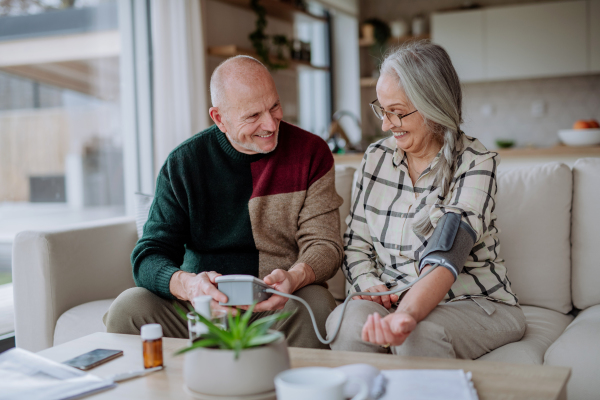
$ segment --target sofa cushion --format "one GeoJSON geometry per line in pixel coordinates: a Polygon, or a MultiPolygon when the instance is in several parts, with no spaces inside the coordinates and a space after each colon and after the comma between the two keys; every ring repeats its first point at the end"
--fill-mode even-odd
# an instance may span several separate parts
{"type": "Polygon", "coordinates": [[[598,255],[598,245],[600,241],[600,214],[598,207],[600,196],[600,158],[586,158],[577,160],[573,168],[573,202],[571,239],[572,243],[572,293],[574,306],[581,309],[600,304],[600,262],[598,255]]]}
{"type": "MultiPolygon", "coordinates": [[[[356,170],[354,167],[343,165],[335,165],[335,184],[337,193],[343,198],[343,204],[339,207],[340,215],[340,234],[343,236],[347,226],[345,220],[350,211],[351,196],[353,185],[354,174],[356,170]]],[[[329,289],[333,296],[337,300],[343,300],[345,297],[345,286],[346,280],[342,271],[340,268],[335,276],[328,281],[329,289]]]]}
{"type": "Polygon", "coordinates": [[[565,315],[555,311],[532,306],[522,306],[527,322],[527,329],[524,336],[519,342],[509,343],[479,358],[481,360],[522,364],[535,364],[539,365],[543,364],[545,352],[561,334],[573,319],[571,315],[565,315]]]}
{"type": "Polygon", "coordinates": [[[555,341],[545,354],[544,364],[555,366],[564,366],[572,368],[572,374],[567,386],[567,395],[569,399],[587,400],[598,399],[600,391],[600,305],[596,305],[581,312],[566,329],[564,333],[555,341]]]}
{"type": "Polygon", "coordinates": [[[106,332],[106,327],[101,319],[108,310],[114,299],[108,299],[89,302],[72,308],[67,311],[60,316],[56,324],[54,332],[54,346],[97,332],[106,332]]]}
{"type": "Polygon", "coordinates": [[[507,170],[498,173],[498,189],[496,213],[500,244],[500,257],[504,259],[512,287],[519,299],[520,304],[542,307],[567,314],[571,309],[571,263],[570,241],[572,184],[572,173],[568,166],[560,163],[550,163],[539,166],[507,170]]]}

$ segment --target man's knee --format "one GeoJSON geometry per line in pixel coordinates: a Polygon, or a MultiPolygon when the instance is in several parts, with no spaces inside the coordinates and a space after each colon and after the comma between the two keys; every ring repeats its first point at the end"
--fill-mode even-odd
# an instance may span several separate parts
{"type": "MultiPolygon", "coordinates": [[[[308,285],[294,292],[294,295],[299,297],[306,301],[311,308],[317,321],[324,325],[329,315],[336,307],[336,302],[328,289],[320,285],[308,285]]],[[[286,307],[286,311],[293,312],[299,317],[310,319],[310,314],[304,305],[297,301],[293,300],[288,300],[286,307]]]]}
{"type": "Polygon", "coordinates": [[[148,320],[157,309],[157,305],[161,302],[160,298],[145,288],[135,287],[126,290],[119,295],[111,305],[103,320],[107,328],[107,332],[112,333],[139,334],[139,328],[144,320],[148,320]]]}

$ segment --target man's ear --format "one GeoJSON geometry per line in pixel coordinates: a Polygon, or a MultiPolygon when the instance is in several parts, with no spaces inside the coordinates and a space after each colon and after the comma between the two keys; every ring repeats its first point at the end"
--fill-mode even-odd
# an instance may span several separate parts
{"type": "Polygon", "coordinates": [[[227,133],[227,129],[223,122],[223,115],[218,111],[220,110],[216,107],[211,107],[209,110],[209,114],[211,118],[223,133],[227,133]]]}

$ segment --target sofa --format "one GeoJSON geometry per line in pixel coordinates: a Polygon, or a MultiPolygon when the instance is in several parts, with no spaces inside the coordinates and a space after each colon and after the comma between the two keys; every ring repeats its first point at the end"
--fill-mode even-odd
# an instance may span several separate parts
{"type": "MultiPolygon", "coordinates": [[[[560,163],[551,163],[529,168],[499,170],[496,215],[500,229],[501,256],[505,259],[510,280],[526,316],[528,327],[521,341],[503,346],[481,357],[482,360],[526,364],[565,366],[573,369],[566,393],[570,399],[597,399],[600,394],[600,262],[598,250],[600,246],[600,158],[579,159],[572,168],[560,163]]],[[[125,217],[50,231],[28,231],[17,234],[13,247],[13,271],[16,324],[16,345],[27,350],[38,351],[92,333],[105,330],[101,318],[115,297],[124,290],[134,286],[129,258],[138,237],[135,220],[125,217]]],[[[341,209],[341,234],[345,229],[344,218],[348,215],[355,169],[348,166],[336,166],[336,188],[345,201],[341,209]]],[[[329,283],[330,289],[338,300],[345,296],[345,281],[340,271],[329,283]]]]}

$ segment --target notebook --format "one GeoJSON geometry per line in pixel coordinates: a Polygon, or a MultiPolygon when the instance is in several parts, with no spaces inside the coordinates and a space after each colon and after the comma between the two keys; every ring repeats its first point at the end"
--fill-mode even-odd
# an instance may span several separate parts
{"type": "Polygon", "coordinates": [[[19,399],[37,400],[72,399],[116,386],[111,380],[106,380],[65,365],[52,361],[31,352],[19,348],[15,348],[0,354],[0,379],[1,385],[0,400],[19,399]]]}

